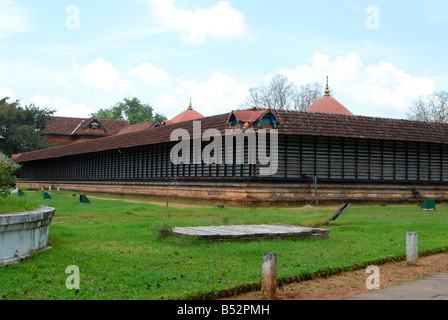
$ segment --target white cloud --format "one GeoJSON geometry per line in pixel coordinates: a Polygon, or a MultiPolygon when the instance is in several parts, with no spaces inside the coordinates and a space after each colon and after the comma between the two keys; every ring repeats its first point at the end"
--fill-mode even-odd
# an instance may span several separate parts
{"type": "Polygon", "coordinates": [[[232,7],[228,1],[219,1],[214,7],[207,9],[200,8],[194,11],[188,10],[184,10],[177,8],[171,0],[149,0],[150,5],[154,11],[154,15],[164,28],[179,33],[181,40],[192,45],[199,45],[205,42],[208,37],[215,40],[228,40],[243,37],[247,32],[247,28],[244,15],[232,7]]]}
{"type": "Polygon", "coordinates": [[[122,80],[114,66],[110,63],[105,61],[101,58],[97,58],[89,65],[82,69],[82,76],[85,84],[92,87],[101,89],[108,92],[125,92],[131,88],[131,84],[129,80],[122,80]]]}
{"type": "Polygon", "coordinates": [[[279,71],[299,85],[314,82],[325,84],[326,76],[329,75],[330,88],[336,92],[335,98],[355,114],[382,117],[398,117],[405,118],[409,107],[417,97],[433,92],[436,88],[433,80],[426,78],[416,77],[396,68],[393,64],[383,61],[373,65],[365,65],[359,55],[355,53],[350,53],[345,56],[338,56],[332,61],[327,54],[315,53],[311,63],[300,65],[292,69],[284,69],[279,71]]]}
{"type": "Polygon", "coordinates": [[[0,88],[0,99],[2,99],[7,97],[11,98],[7,101],[11,102],[17,100],[14,97],[14,93],[10,88],[6,87],[2,88],[0,88]]]}
{"type": "Polygon", "coordinates": [[[169,94],[163,94],[161,95],[160,95],[155,103],[157,107],[157,112],[163,114],[169,119],[170,119],[174,117],[180,113],[186,110],[187,106],[188,106],[184,100],[184,103],[179,103],[177,98],[173,95],[169,94]]]}
{"type": "Polygon", "coordinates": [[[236,110],[246,97],[248,90],[249,89],[239,84],[235,79],[220,72],[215,72],[211,78],[207,82],[187,81],[179,78],[179,83],[181,88],[188,92],[193,101],[193,107],[205,116],[226,113],[236,110]]]}
{"type": "Polygon", "coordinates": [[[10,0],[0,0],[0,38],[5,38],[11,36],[12,34],[24,32],[29,31],[30,27],[28,21],[26,10],[20,7],[14,2],[10,0]]]}
{"type": "Polygon", "coordinates": [[[146,83],[152,85],[162,86],[166,86],[170,84],[170,78],[162,69],[158,69],[154,67],[151,63],[145,62],[135,69],[130,72],[135,75],[141,79],[146,83]]]}
{"type": "Polygon", "coordinates": [[[64,75],[60,73],[56,73],[53,78],[53,81],[57,84],[68,84],[68,81],[64,75]]]}
{"type": "Polygon", "coordinates": [[[39,94],[31,98],[32,103],[39,107],[52,109],[56,111],[54,115],[56,116],[73,117],[89,117],[90,114],[94,112],[90,107],[84,104],[80,103],[74,103],[69,100],[56,96],[52,98],[49,98],[40,94],[39,94]]]}

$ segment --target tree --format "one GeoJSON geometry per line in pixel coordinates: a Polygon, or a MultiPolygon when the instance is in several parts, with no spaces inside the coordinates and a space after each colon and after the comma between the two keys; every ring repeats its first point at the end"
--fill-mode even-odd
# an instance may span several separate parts
{"type": "MultiPolygon", "coordinates": [[[[313,84],[308,84],[300,86],[295,101],[295,110],[300,111],[304,111],[312,105],[319,99],[322,97],[323,86],[318,83],[311,83],[313,84]]],[[[333,94],[334,96],[334,91],[333,94]]]]}
{"type": "Polygon", "coordinates": [[[11,190],[10,188],[14,186],[17,180],[17,176],[15,174],[19,167],[12,159],[0,156],[0,199],[5,198],[9,195],[11,190]]]}
{"type": "Polygon", "coordinates": [[[410,120],[426,122],[448,123],[448,91],[436,91],[433,93],[425,96],[421,96],[416,100],[413,103],[410,108],[410,111],[407,115],[410,120]]]}
{"type": "Polygon", "coordinates": [[[163,114],[155,113],[153,107],[148,104],[142,104],[140,100],[134,97],[133,99],[126,98],[122,101],[111,107],[107,109],[101,109],[97,112],[90,115],[93,117],[96,117],[100,119],[106,119],[127,120],[129,123],[131,125],[153,121],[158,120],[162,122],[167,119],[163,114]]]}
{"type": "Polygon", "coordinates": [[[46,121],[55,111],[46,108],[41,109],[32,104],[28,106],[22,106],[19,100],[12,102],[8,102],[9,98],[7,97],[0,100],[0,135],[7,139],[0,144],[0,150],[7,155],[11,156],[13,154],[23,153],[41,149],[48,147],[49,145],[45,140],[45,135],[43,131],[46,121]]]}
{"type": "Polygon", "coordinates": [[[267,86],[254,87],[250,89],[245,101],[240,107],[243,108],[255,108],[277,110],[289,110],[304,111],[322,96],[323,88],[320,84],[316,83],[304,85],[298,87],[285,76],[280,74],[277,74],[272,77],[270,84],[267,86]]]}

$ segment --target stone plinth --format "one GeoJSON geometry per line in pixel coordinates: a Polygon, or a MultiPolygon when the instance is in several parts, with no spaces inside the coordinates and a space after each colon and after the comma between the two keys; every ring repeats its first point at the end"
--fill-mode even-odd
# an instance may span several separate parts
{"type": "Polygon", "coordinates": [[[50,223],[55,213],[55,209],[50,207],[42,206],[34,211],[20,213],[0,215],[0,266],[17,263],[28,257],[30,253],[46,248],[48,244],[49,230],[50,223]]]}

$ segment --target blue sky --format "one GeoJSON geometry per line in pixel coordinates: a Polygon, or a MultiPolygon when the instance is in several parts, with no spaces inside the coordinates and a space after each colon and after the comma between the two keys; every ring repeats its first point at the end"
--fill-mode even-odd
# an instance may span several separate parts
{"type": "Polygon", "coordinates": [[[136,97],[170,118],[187,108],[191,96],[195,109],[206,116],[229,112],[242,103],[250,87],[266,84],[274,73],[282,73],[299,85],[317,81],[324,84],[327,74],[336,99],[357,115],[398,118],[405,118],[410,104],[419,96],[438,90],[448,90],[446,47],[448,24],[448,2],[441,0],[426,1],[324,0],[317,1],[285,0],[274,1],[252,0],[225,1],[209,0],[76,0],[66,1],[0,0],[0,96],[10,96],[23,102],[56,109],[56,115],[85,117],[101,108],[107,108],[127,97],[136,97]]]}

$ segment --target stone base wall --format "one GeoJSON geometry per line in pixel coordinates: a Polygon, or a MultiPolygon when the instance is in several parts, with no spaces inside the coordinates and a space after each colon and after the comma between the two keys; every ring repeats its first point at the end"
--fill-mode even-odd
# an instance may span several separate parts
{"type": "MultiPolygon", "coordinates": [[[[181,182],[149,182],[145,184],[139,183],[119,182],[96,184],[98,183],[69,183],[47,182],[22,182],[17,185],[24,189],[31,187],[39,189],[44,186],[46,190],[51,185],[54,191],[58,186],[61,190],[70,190],[75,192],[138,196],[150,198],[200,202],[205,203],[240,205],[281,205],[314,204],[316,199],[313,185],[304,183],[277,183],[205,182],[181,182]]],[[[439,202],[448,202],[448,186],[412,185],[360,184],[350,184],[320,184],[318,188],[318,198],[320,204],[329,203],[340,203],[346,201],[354,203],[418,203],[426,199],[433,199],[439,202]]]]}
{"type": "Polygon", "coordinates": [[[55,213],[55,209],[49,207],[41,206],[38,210],[21,213],[0,215],[0,266],[18,262],[33,252],[46,248],[48,244],[49,230],[50,223],[55,213]]]}

